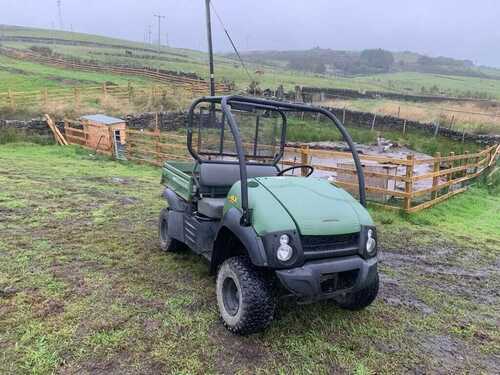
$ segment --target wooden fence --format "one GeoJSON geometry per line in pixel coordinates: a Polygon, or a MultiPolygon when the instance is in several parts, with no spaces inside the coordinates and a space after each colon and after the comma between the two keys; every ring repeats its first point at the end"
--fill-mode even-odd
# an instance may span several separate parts
{"type": "Polygon", "coordinates": [[[131,102],[136,98],[145,97],[147,98],[174,97],[185,95],[190,99],[205,95],[208,89],[196,87],[196,88],[162,85],[111,85],[104,83],[99,86],[91,86],[60,88],[45,88],[41,90],[37,90],[18,92],[10,90],[6,92],[0,92],[0,107],[7,107],[14,110],[18,107],[33,106],[38,106],[42,107],[52,103],[72,103],[78,108],[82,103],[94,101],[97,99],[104,99],[108,97],[131,102]]]}
{"type": "MultiPolygon", "coordinates": [[[[192,78],[180,75],[171,74],[145,67],[130,67],[92,64],[85,62],[78,62],[58,57],[49,57],[40,55],[27,50],[21,50],[9,48],[0,48],[0,53],[12,58],[26,60],[36,62],[42,64],[58,67],[74,70],[108,73],[122,75],[130,75],[139,76],[182,88],[192,92],[202,93],[206,93],[208,89],[208,82],[204,80],[192,78]]],[[[230,87],[223,83],[216,83],[216,91],[221,94],[230,92],[230,87]]]]}
{"type": "MultiPolygon", "coordinates": [[[[376,155],[360,155],[364,168],[367,195],[378,205],[411,213],[430,207],[466,190],[469,183],[482,174],[495,163],[500,154],[500,145],[495,145],[476,153],[442,156],[438,153],[432,158],[418,159],[411,155],[401,159],[376,155]]],[[[165,160],[181,160],[190,159],[185,145],[186,137],[175,133],[162,133],[158,131],[140,131],[127,129],[126,156],[129,160],[161,166],[165,160]]],[[[303,148],[287,147],[282,164],[287,165],[309,164],[335,184],[355,194],[359,188],[351,153],[303,148]],[[315,161],[328,159],[328,163],[315,161]]]]}
{"type": "Polygon", "coordinates": [[[90,124],[83,126],[80,122],[65,120],[64,123],[64,136],[67,142],[70,144],[78,145],[92,151],[110,156],[115,156],[113,141],[113,135],[111,131],[103,127],[102,129],[92,129],[92,134],[88,131],[90,124]],[[98,137],[98,141],[96,145],[92,147],[90,145],[90,141],[91,137],[98,137]]]}

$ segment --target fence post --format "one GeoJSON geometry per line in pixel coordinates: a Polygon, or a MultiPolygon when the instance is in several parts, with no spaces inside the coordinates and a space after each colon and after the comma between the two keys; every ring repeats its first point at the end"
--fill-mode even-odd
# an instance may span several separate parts
{"type": "Polygon", "coordinates": [[[452,130],[454,125],[455,115],[452,115],[452,119],[451,120],[449,129],[452,130]]]}
{"type": "Polygon", "coordinates": [[[435,121],[435,126],[434,137],[436,137],[438,135],[440,126],[440,122],[438,120],[436,123],[435,121]]]}
{"type": "Polygon", "coordinates": [[[80,107],[80,89],[77,87],[75,87],[74,90],[74,102],[77,109],[80,107]]]}
{"type": "Polygon", "coordinates": [[[132,101],[132,86],[130,81],[128,81],[127,94],[128,92],[128,99],[129,105],[132,101]]]}
{"type": "Polygon", "coordinates": [[[403,135],[407,134],[406,133],[406,129],[407,121],[405,118],[403,125],[403,135]]]}
{"type": "Polygon", "coordinates": [[[13,93],[11,89],[9,87],[8,92],[9,104],[12,110],[16,109],[15,108],[15,102],[13,93]]]}
{"type": "MultiPolygon", "coordinates": [[[[465,159],[462,159],[461,164],[462,166],[464,163],[466,168],[463,172],[464,175],[462,176],[466,177],[468,174],[468,166],[470,158],[468,157],[465,159]],[[465,160],[465,163],[463,161],[465,160]]],[[[465,156],[468,156],[469,153],[469,151],[465,151],[465,156]]]]}
{"type": "MultiPolygon", "coordinates": [[[[309,146],[302,146],[300,150],[301,159],[301,163],[302,165],[306,165],[308,164],[309,150],[309,146]]],[[[302,168],[301,171],[301,175],[304,176],[306,175],[307,171],[307,169],[306,168],[302,168]]]]}
{"type": "Polygon", "coordinates": [[[377,114],[374,114],[373,121],[372,119],[371,131],[373,131],[375,126],[377,114]]]}
{"type": "Polygon", "coordinates": [[[48,105],[48,89],[46,88],[45,87],[42,91],[42,95],[43,105],[46,106],[48,105]]]}
{"type": "MultiPolygon", "coordinates": [[[[439,173],[440,171],[440,161],[439,159],[441,156],[440,152],[436,152],[435,154],[433,170],[434,173],[439,173]]],[[[432,188],[434,189],[439,183],[439,176],[434,176],[433,179],[432,188]]],[[[431,195],[433,201],[435,199],[438,197],[438,190],[434,190],[433,191],[431,195]]]]}
{"type": "Polygon", "coordinates": [[[474,175],[475,174],[478,172],[479,168],[478,164],[480,161],[480,156],[476,156],[474,159],[474,163],[475,165],[473,171],[474,175]]]}
{"type": "Polygon", "coordinates": [[[464,127],[462,135],[462,143],[464,143],[465,139],[465,134],[466,130],[465,132],[465,127],[464,127]]]}
{"type": "Polygon", "coordinates": [[[400,118],[401,107],[399,106],[398,105],[398,110],[397,117],[400,118]]]}
{"type": "MultiPolygon", "coordinates": [[[[448,176],[447,181],[448,179],[448,182],[454,179],[454,173],[452,172],[447,175],[448,176]]],[[[448,166],[450,169],[454,168],[455,164],[455,162],[456,161],[452,160],[450,161],[448,166]]],[[[455,151],[454,153],[453,151],[449,153],[450,158],[451,157],[455,156],[455,151]]],[[[452,185],[448,186],[448,191],[450,191],[451,186],[452,185]]]]}
{"type": "Polygon", "coordinates": [[[409,161],[409,165],[406,166],[406,175],[405,188],[405,192],[407,195],[404,199],[404,209],[407,213],[411,208],[411,204],[413,191],[413,176],[414,172],[415,160],[414,155],[409,155],[408,154],[407,159],[409,161]]]}
{"type": "Polygon", "coordinates": [[[344,106],[343,110],[342,123],[345,124],[346,114],[346,106],[344,106]]]}
{"type": "Polygon", "coordinates": [[[156,157],[158,164],[161,164],[161,159],[160,150],[161,152],[160,143],[160,139],[159,120],[159,116],[158,112],[156,112],[155,121],[155,132],[154,130],[155,147],[156,157]]]}

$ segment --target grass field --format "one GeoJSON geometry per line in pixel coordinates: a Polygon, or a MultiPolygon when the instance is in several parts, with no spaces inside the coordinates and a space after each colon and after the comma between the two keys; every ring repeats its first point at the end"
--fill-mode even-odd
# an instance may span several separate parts
{"type": "MultiPolygon", "coordinates": [[[[331,87],[362,90],[376,90],[420,94],[423,86],[428,90],[435,86],[443,93],[453,96],[482,93],[490,97],[500,99],[500,80],[408,72],[404,73],[383,74],[350,78],[303,73],[287,69],[285,65],[270,61],[261,64],[247,63],[251,77],[250,79],[237,61],[218,54],[216,58],[216,78],[234,81],[239,89],[245,89],[253,79],[259,82],[261,87],[274,89],[282,84],[288,89],[292,89],[297,85],[320,87],[331,87]],[[257,70],[264,71],[263,75],[253,74],[257,70]]],[[[157,47],[140,43],[94,35],[52,30],[47,30],[4,26],[1,32],[8,36],[29,36],[64,39],[68,41],[88,41],[102,44],[102,46],[75,46],[59,44],[47,44],[46,46],[63,55],[87,59],[91,59],[110,64],[126,64],[138,66],[152,66],[174,71],[193,72],[203,77],[208,77],[206,53],[194,50],[163,47],[160,60],[154,51],[157,47]],[[133,56],[127,55],[125,50],[132,50],[133,56]],[[151,51],[139,51],[145,47],[151,51]]],[[[19,48],[28,48],[34,44],[8,41],[4,45],[19,48]]],[[[498,70],[482,68],[489,74],[498,74],[498,70]]]]}
{"type": "Polygon", "coordinates": [[[13,143],[0,147],[0,374],[99,373],[165,373],[188,374],[225,373],[229,374],[282,373],[310,374],[491,373],[500,373],[499,296],[500,198],[479,186],[433,209],[408,217],[371,208],[380,230],[382,287],[378,300],[364,312],[352,313],[340,310],[329,303],[301,306],[282,301],[278,318],[268,332],[245,338],[232,336],[222,326],[217,316],[213,278],[203,260],[188,253],[164,255],[159,249],[156,239],[156,219],[163,202],[160,197],[159,170],[149,167],[120,163],[92,156],[88,152],[72,147],[40,146],[13,143]]]}
{"type": "Polygon", "coordinates": [[[139,83],[152,82],[135,76],[126,76],[114,74],[88,72],[66,69],[62,69],[24,61],[13,59],[0,55],[0,92],[5,92],[9,89],[17,92],[24,91],[40,90],[44,88],[50,88],[74,86],[96,86],[100,85],[104,82],[111,82],[118,84],[127,85],[128,81],[139,83]]]}

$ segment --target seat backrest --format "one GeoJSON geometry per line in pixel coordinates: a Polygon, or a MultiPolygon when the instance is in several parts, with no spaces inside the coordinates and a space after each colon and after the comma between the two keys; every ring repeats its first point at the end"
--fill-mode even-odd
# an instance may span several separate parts
{"type": "MultiPolygon", "coordinates": [[[[240,172],[239,165],[235,164],[200,163],[199,172],[199,182],[201,186],[205,188],[216,187],[231,187],[236,182],[240,180],[240,172]]],[[[267,165],[247,165],[247,178],[277,176],[278,170],[275,166],[267,165]]]]}

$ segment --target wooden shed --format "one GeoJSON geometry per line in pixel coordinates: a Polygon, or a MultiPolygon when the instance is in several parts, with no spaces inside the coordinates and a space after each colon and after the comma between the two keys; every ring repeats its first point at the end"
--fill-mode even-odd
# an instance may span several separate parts
{"type": "Polygon", "coordinates": [[[97,150],[107,151],[114,153],[124,145],[126,136],[126,122],[122,119],[99,114],[82,116],[80,119],[86,134],[86,145],[97,150]]]}

